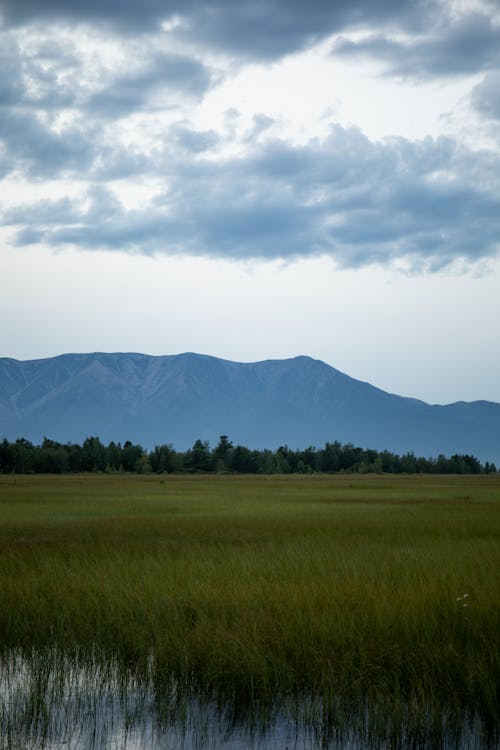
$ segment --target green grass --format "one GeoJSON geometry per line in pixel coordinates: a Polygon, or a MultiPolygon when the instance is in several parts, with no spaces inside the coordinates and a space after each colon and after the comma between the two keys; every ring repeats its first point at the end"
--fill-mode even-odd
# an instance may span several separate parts
{"type": "Polygon", "coordinates": [[[386,733],[404,725],[418,733],[442,726],[444,716],[451,727],[474,717],[491,733],[498,733],[500,604],[500,477],[392,477],[351,475],[294,477],[169,476],[164,478],[111,475],[9,477],[0,475],[0,640],[5,660],[13,653],[38,654],[54,650],[68,659],[111,661],[128,673],[147,676],[159,694],[174,679],[180,687],[242,705],[284,699],[318,698],[325,718],[348,724],[354,717],[386,733]]]}

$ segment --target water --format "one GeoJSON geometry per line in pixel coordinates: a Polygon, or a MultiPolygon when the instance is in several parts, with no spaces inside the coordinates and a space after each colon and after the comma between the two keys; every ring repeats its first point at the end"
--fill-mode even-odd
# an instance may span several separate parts
{"type": "Polygon", "coordinates": [[[495,745],[485,738],[478,723],[466,722],[458,731],[422,732],[385,731],[370,722],[370,713],[359,714],[351,726],[326,716],[320,701],[309,698],[294,702],[284,700],[263,706],[254,703],[243,711],[227,703],[223,706],[206,696],[187,695],[173,683],[157,691],[150,680],[125,675],[116,665],[93,662],[82,664],[45,653],[27,658],[19,654],[9,654],[0,664],[0,747],[4,750],[214,750],[330,750],[366,750],[395,748],[438,748],[442,750],[479,750],[495,745]]]}

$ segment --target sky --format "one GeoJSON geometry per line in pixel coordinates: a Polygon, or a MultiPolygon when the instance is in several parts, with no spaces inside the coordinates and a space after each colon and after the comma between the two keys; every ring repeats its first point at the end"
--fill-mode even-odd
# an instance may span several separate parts
{"type": "Polygon", "coordinates": [[[187,0],[0,0],[0,356],[29,360],[68,352],[133,351],[157,355],[193,351],[243,362],[307,354],[388,391],[437,403],[482,399],[500,402],[500,5],[498,0],[187,0]]]}

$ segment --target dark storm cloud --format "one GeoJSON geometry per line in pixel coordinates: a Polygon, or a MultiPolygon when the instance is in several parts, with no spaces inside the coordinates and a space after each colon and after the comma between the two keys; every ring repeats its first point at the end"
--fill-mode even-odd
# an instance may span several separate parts
{"type": "Polygon", "coordinates": [[[500,27],[496,26],[487,14],[470,13],[453,22],[445,23],[446,18],[436,29],[432,28],[408,41],[396,41],[383,34],[376,34],[360,41],[354,42],[340,38],[333,47],[333,54],[345,56],[367,56],[386,63],[390,74],[420,77],[475,73],[479,71],[500,66],[500,27]]]}
{"type": "Polygon", "coordinates": [[[300,0],[204,0],[136,0],[86,0],[82,2],[68,2],[64,0],[1,0],[0,9],[7,25],[18,25],[39,21],[44,23],[58,21],[100,23],[134,35],[141,31],[160,28],[161,22],[178,15],[183,22],[175,34],[193,42],[247,57],[266,59],[274,58],[301,48],[305,45],[350,26],[381,24],[388,22],[401,28],[414,29],[430,23],[439,12],[437,4],[419,0],[311,0],[307,4],[300,0]]]}
{"type": "MultiPolygon", "coordinates": [[[[456,258],[479,259],[496,253],[500,234],[500,201],[493,177],[481,186],[476,179],[477,171],[494,176],[500,167],[499,159],[489,154],[470,154],[448,139],[428,139],[415,144],[400,138],[375,145],[358,131],[335,127],[327,141],[295,148],[279,140],[256,148],[247,156],[214,162],[204,159],[186,159],[165,165],[167,189],[144,210],[127,211],[105,187],[93,190],[90,207],[83,211],[79,205],[59,201],[54,207],[58,222],[49,202],[16,213],[30,229],[19,228],[18,244],[41,240],[56,246],[68,243],[87,248],[127,249],[147,253],[191,253],[236,259],[251,258],[289,258],[326,253],[343,265],[353,267],[407,256],[421,264],[445,265],[456,258]]],[[[11,212],[3,218],[13,224],[16,216],[11,212]]]]}

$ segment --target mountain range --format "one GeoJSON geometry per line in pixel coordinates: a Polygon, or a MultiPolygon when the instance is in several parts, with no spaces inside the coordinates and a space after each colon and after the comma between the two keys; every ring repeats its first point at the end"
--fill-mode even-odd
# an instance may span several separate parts
{"type": "Polygon", "coordinates": [[[0,357],[0,439],[24,437],[38,444],[45,436],[61,442],[81,442],[88,436],[98,436],[103,442],[132,440],[147,448],[169,442],[179,449],[186,449],[198,438],[215,444],[222,433],[228,435],[232,441],[253,448],[274,448],[286,444],[295,449],[337,440],[379,450],[387,449],[400,454],[409,451],[428,457],[440,454],[469,453],[484,461],[500,462],[500,404],[486,401],[460,402],[444,405],[431,405],[419,400],[390,394],[367,383],[352,378],[321,361],[305,356],[290,359],[240,363],[193,353],[159,356],[130,353],[92,353],[88,354],[65,354],[52,358],[24,361],[0,357]]]}

